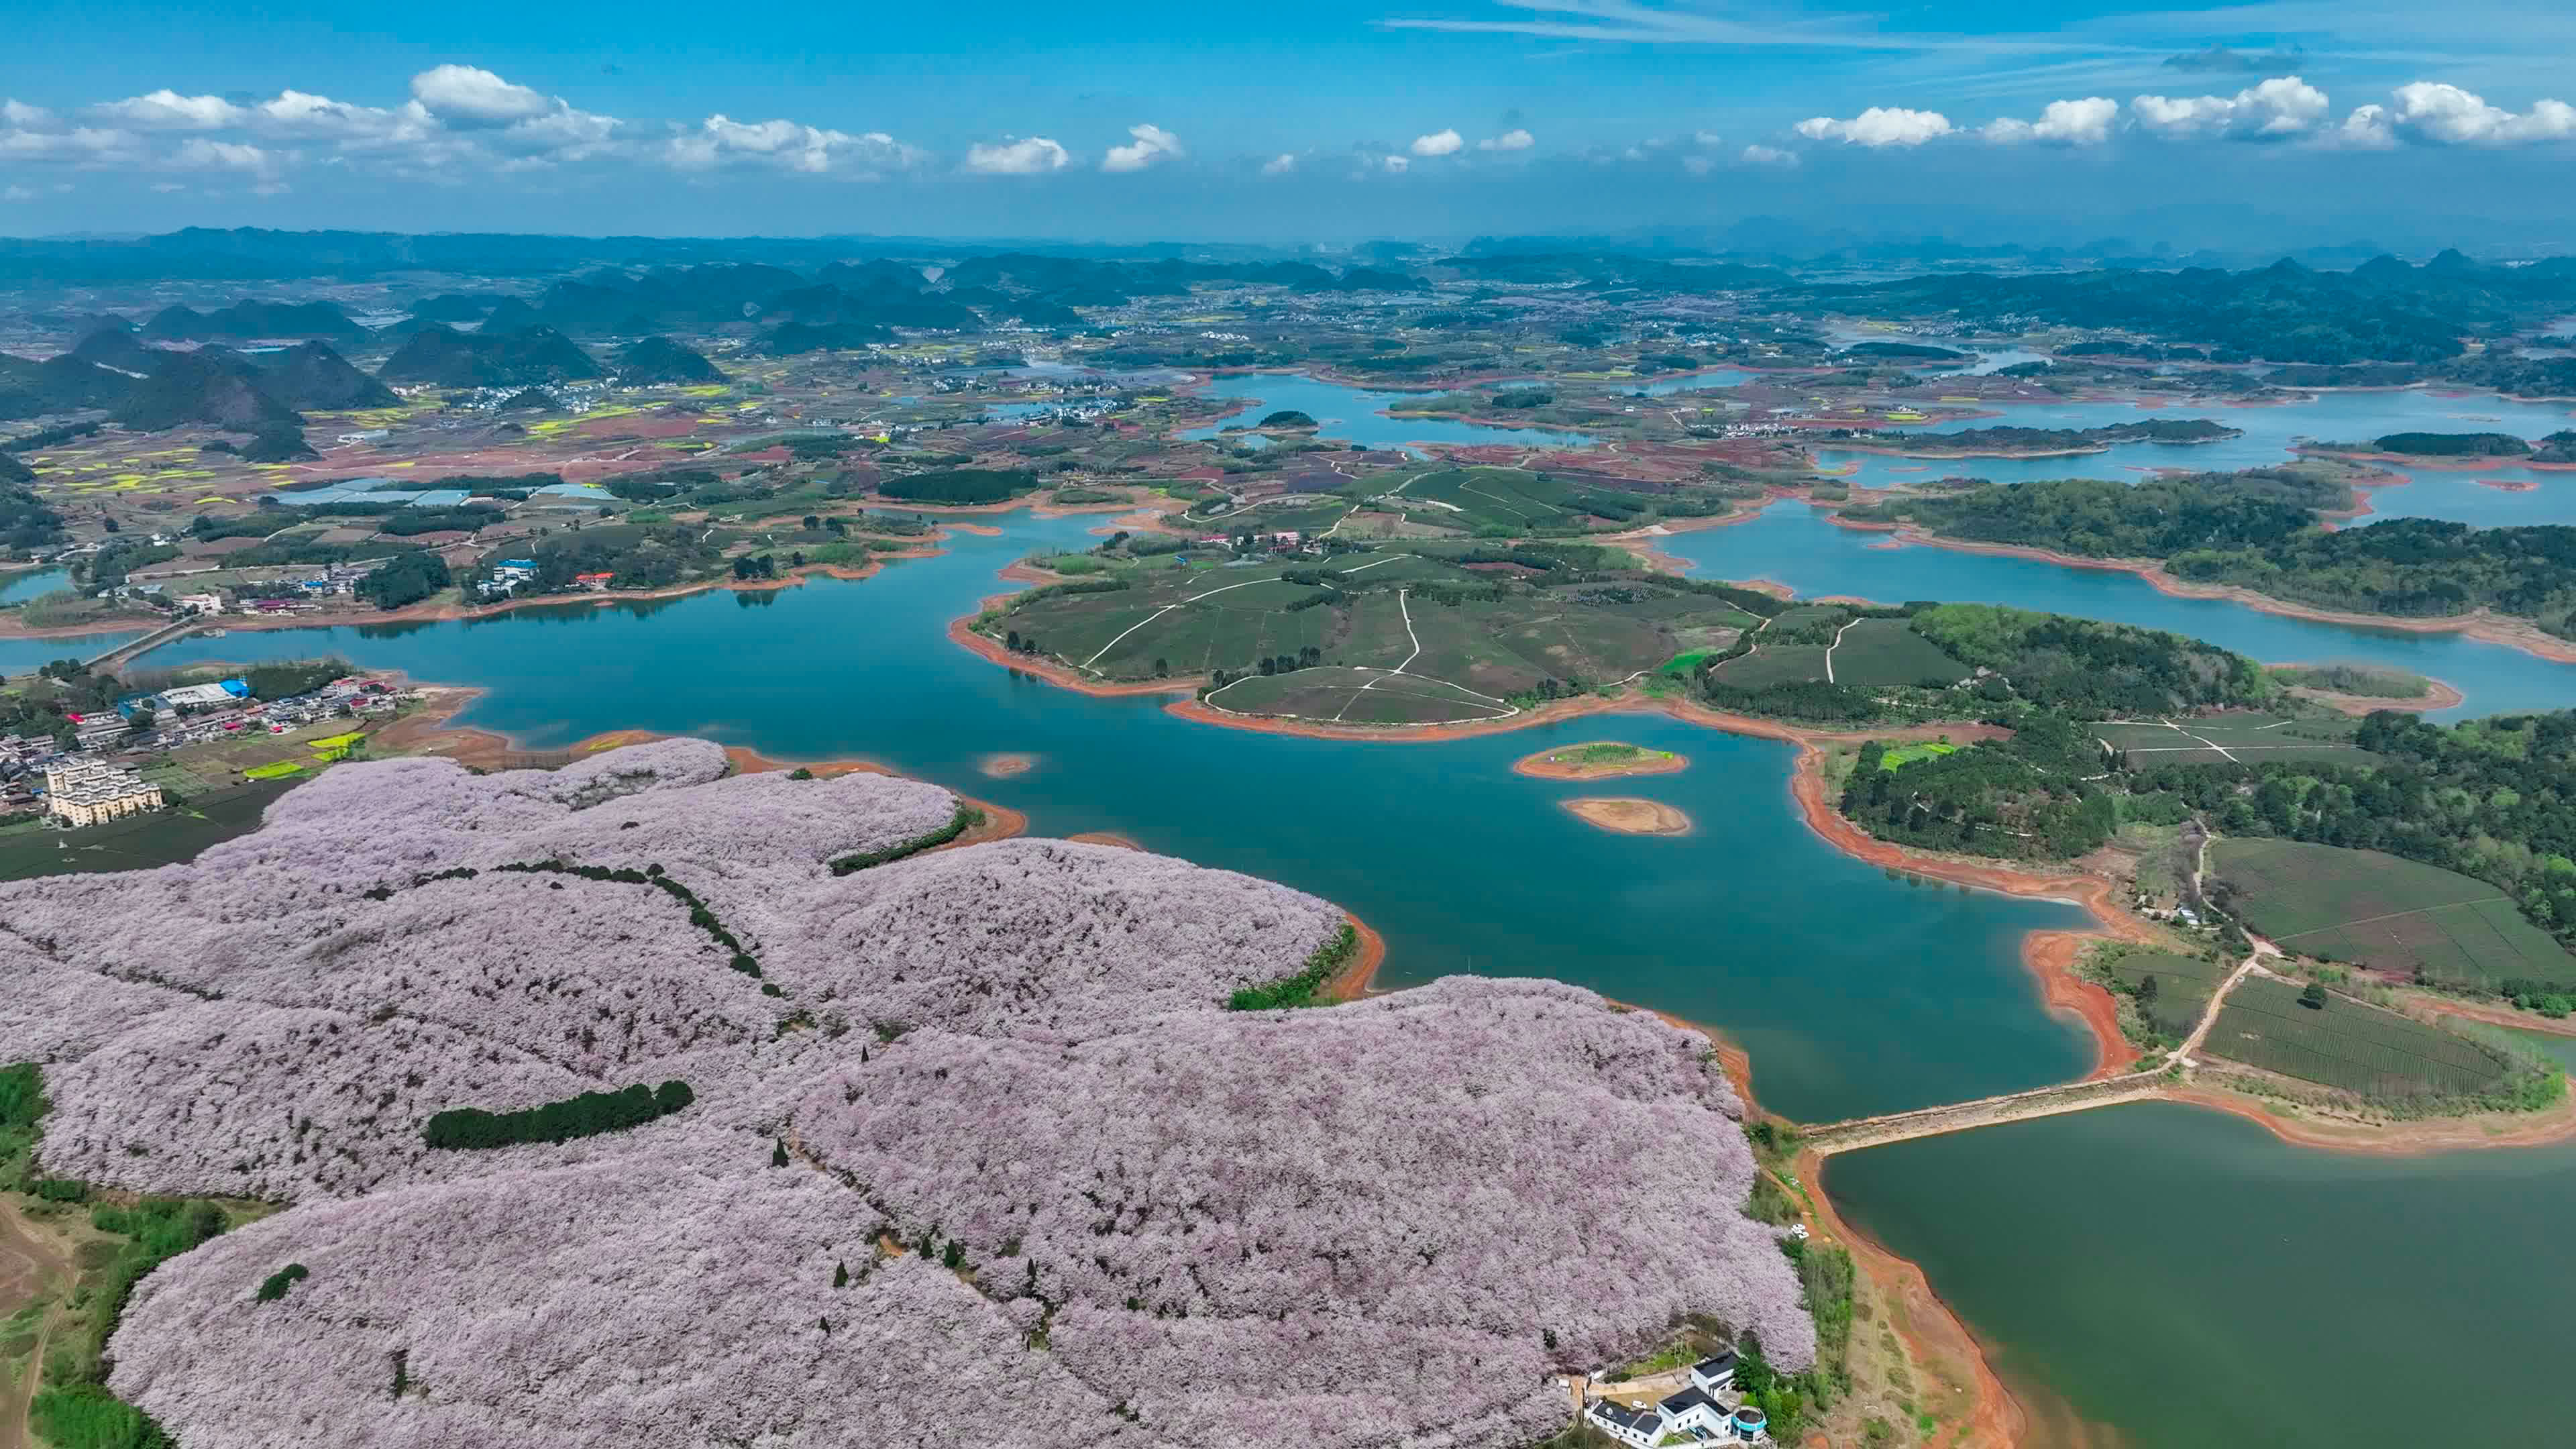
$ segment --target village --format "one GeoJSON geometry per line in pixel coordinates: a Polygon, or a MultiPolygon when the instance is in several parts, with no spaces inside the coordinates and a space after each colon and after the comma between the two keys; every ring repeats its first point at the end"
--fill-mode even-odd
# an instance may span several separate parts
{"type": "Polygon", "coordinates": [[[253,671],[261,676],[302,674],[305,688],[263,699],[246,678],[226,678],[171,685],[118,698],[108,709],[65,712],[66,731],[50,735],[17,732],[0,735],[0,832],[42,827],[78,831],[265,783],[289,781],[356,753],[370,728],[392,718],[408,699],[389,682],[346,673],[335,663],[253,671]]]}

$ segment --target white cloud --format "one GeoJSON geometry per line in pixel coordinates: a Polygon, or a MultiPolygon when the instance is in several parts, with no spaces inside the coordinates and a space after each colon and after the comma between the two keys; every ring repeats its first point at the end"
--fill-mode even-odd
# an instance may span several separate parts
{"type": "Polygon", "coordinates": [[[567,104],[525,86],[508,82],[491,71],[457,64],[443,64],[412,77],[411,96],[442,121],[458,127],[499,127],[544,117],[567,104]]]}
{"type": "Polygon", "coordinates": [[[1791,169],[1801,165],[1800,157],[1794,152],[1757,144],[1745,146],[1739,158],[1743,165],[1791,169]]]}
{"type": "Polygon", "coordinates": [[[1710,174],[1715,168],[1716,162],[1708,156],[1700,154],[1684,156],[1682,163],[1685,171],[1694,176],[1704,176],[1710,174]]]}
{"type": "Polygon", "coordinates": [[[1382,158],[1383,169],[1390,173],[1400,174],[1409,170],[1411,163],[1407,157],[1400,155],[1387,155],[1382,158]]]}
{"type": "Polygon", "coordinates": [[[964,163],[967,170],[987,175],[1028,175],[1059,170],[1069,164],[1069,152],[1056,141],[1043,137],[1031,137],[988,144],[980,143],[970,147],[964,163]]]}
{"type": "Polygon", "coordinates": [[[336,101],[329,97],[288,89],[271,99],[249,107],[252,128],[271,134],[347,138],[387,135],[401,128],[405,121],[394,112],[336,101]]]}
{"type": "Polygon", "coordinates": [[[200,137],[186,140],[170,158],[172,164],[182,169],[232,171],[264,177],[274,173],[279,163],[275,155],[257,146],[244,143],[212,140],[200,137]]]}
{"type": "Polygon", "coordinates": [[[2354,110],[2328,140],[2343,146],[2362,149],[2383,149],[2395,145],[2395,139],[2388,110],[2376,104],[2366,104],[2354,110]]]}
{"type": "Polygon", "coordinates": [[[2209,95],[2181,98],[2142,94],[2132,101],[2132,114],[2148,133],[2168,139],[2207,139],[2282,140],[2306,134],[2326,117],[2330,103],[2326,94],[2295,75],[2266,80],[2231,97],[2209,95]]]}
{"type": "Polygon", "coordinates": [[[1500,135],[1477,141],[1477,149],[1489,152],[1513,152],[1527,150],[1534,146],[1534,136],[1526,129],[1515,128],[1500,135]]]}
{"type": "Polygon", "coordinates": [[[1428,158],[1446,156],[1459,151],[1464,143],[1460,134],[1454,129],[1444,129],[1438,132],[1418,136],[1410,145],[1409,149],[1413,156],[1428,158]]]}
{"type": "Polygon", "coordinates": [[[166,88],[149,93],[99,105],[93,109],[99,114],[125,124],[149,128],[207,130],[235,128],[247,118],[243,108],[214,95],[185,96],[166,88]]]}
{"type": "MultiPolygon", "coordinates": [[[[2490,104],[2478,95],[2447,83],[2415,82],[2396,89],[2394,107],[2382,113],[2376,106],[2361,109],[2376,113],[2374,124],[2407,139],[2443,145],[2506,145],[2576,138],[2576,108],[2556,99],[2537,100],[2527,112],[2515,113],[2490,104]]],[[[2345,123],[2347,133],[2363,113],[2359,111],[2345,123]]]]}
{"type": "Polygon", "coordinates": [[[1813,140],[1835,140],[1871,148],[1919,145],[1951,134],[1957,128],[1939,112],[1898,108],[1870,107],[1848,121],[1821,116],[1800,122],[1795,128],[1799,134],[1813,140]]]}
{"type": "Polygon", "coordinates": [[[1261,175],[1272,176],[1291,174],[1297,169],[1298,161],[1294,153],[1281,153],[1261,165],[1260,169],[1261,175]]]}
{"type": "Polygon", "coordinates": [[[1985,127],[1982,133],[1989,141],[2005,144],[2036,142],[2077,146],[2097,145],[2107,141],[2120,110],[2118,103],[2106,97],[2052,101],[2044,108],[2038,121],[2028,122],[2011,118],[1998,119],[1985,127]]]}
{"type": "Polygon", "coordinates": [[[33,189],[20,185],[13,184],[0,191],[0,200],[12,202],[22,202],[34,199],[37,194],[33,189]]]}
{"type": "Polygon", "coordinates": [[[732,165],[761,167],[811,175],[838,175],[855,180],[880,179],[886,172],[912,169],[924,160],[924,153],[882,132],[855,134],[777,119],[745,124],[716,113],[701,123],[697,130],[671,139],[662,150],[665,162],[680,170],[704,171],[732,165]]]}
{"type": "Polygon", "coordinates": [[[1150,124],[1140,124],[1129,128],[1132,143],[1110,147],[1100,165],[1104,171],[1124,173],[1143,170],[1159,158],[1185,155],[1177,135],[1150,124]]]}
{"type": "Polygon", "coordinates": [[[81,127],[66,131],[0,130],[0,160],[23,161],[62,161],[87,165],[119,164],[139,158],[139,137],[121,129],[81,127]]]}
{"type": "Polygon", "coordinates": [[[1703,148],[1714,149],[1723,144],[1723,137],[1717,133],[1703,130],[1694,133],[1693,143],[1703,148]]]}
{"type": "Polygon", "coordinates": [[[12,129],[37,130],[51,130],[59,123],[53,113],[43,108],[23,103],[12,98],[0,101],[0,123],[12,129]]]}

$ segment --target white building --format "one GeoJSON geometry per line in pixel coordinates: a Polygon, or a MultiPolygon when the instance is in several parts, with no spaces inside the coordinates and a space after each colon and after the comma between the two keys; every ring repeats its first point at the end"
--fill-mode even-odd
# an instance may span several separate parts
{"type": "Polygon", "coordinates": [[[94,760],[70,760],[49,765],[46,774],[49,813],[77,828],[163,808],[160,787],[142,782],[134,772],[94,760]]]}
{"type": "Polygon", "coordinates": [[[204,615],[221,615],[224,611],[224,600],[222,594],[211,592],[177,596],[176,603],[181,609],[193,609],[204,615]]]}
{"type": "Polygon", "coordinates": [[[1751,1405],[1729,1405],[1718,1397],[1733,1384],[1736,1358],[1729,1351],[1693,1366],[1687,1386],[1653,1404],[1630,1405],[1599,1398],[1585,1405],[1585,1419],[1624,1444],[1649,1449],[1675,1435],[1704,1444],[1770,1444],[1765,1414],[1751,1405]]]}

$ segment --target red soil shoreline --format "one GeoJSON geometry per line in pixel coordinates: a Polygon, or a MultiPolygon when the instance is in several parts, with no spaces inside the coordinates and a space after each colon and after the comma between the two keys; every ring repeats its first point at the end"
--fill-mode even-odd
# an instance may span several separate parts
{"type": "MultiPolygon", "coordinates": [[[[1515,762],[1512,767],[1513,773],[1527,777],[1572,782],[1583,782],[1631,776],[1673,773],[1687,769],[1688,757],[1657,751],[1645,751],[1638,757],[1612,765],[1596,766],[1553,762],[1546,757],[1555,751],[1542,751],[1515,762]]],[[[1588,746],[1575,744],[1564,749],[1579,751],[1588,746]]]]}

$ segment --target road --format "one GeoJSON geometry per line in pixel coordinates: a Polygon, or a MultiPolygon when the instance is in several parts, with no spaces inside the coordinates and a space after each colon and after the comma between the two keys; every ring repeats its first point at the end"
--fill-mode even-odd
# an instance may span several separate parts
{"type": "Polygon", "coordinates": [[[1805,1143],[1820,1155],[2154,1098],[2163,1095],[2169,1069],[2188,1069],[2218,1017],[2229,993],[2249,974],[2266,974],[2259,964],[2263,948],[2258,946],[2214,991],[2190,1034],[2179,1047],[2119,1077],[2063,1084],[1967,1101],[1803,1128],[1805,1143]]]}

